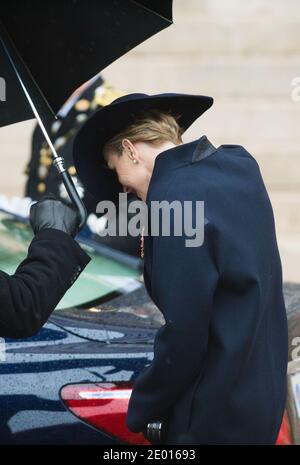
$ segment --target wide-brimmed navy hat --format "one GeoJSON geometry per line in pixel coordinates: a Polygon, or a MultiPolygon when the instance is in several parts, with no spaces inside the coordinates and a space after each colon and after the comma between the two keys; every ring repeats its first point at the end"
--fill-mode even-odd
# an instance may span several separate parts
{"type": "Polygon", "coordinates": [[[140,114],[150,110],[158,110],[169,113],[175,116],[180,127],[185,131],[199,117],[213,105],[213,97],[183,94],[168,93],[152,95],[133,93],[118,98],[108,105],[101,108],[87,120],[78,132],[74,140],[73,149],[74,164],[79,178],[85,187],[98,201],[105,200],[110,200],[117,203],[119,193],[124,191],[115,172],[107,168],[103,155],[103,147],[110,139],[136,120],[140,114]]]}

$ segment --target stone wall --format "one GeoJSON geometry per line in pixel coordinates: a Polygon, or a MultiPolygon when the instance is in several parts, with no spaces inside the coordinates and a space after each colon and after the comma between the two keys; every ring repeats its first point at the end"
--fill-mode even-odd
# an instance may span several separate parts
{"type": "MultiPolygon", "coordinates": [[[[299,261],[300,253],[300,102],[292,99],[292,80],[300,76],[300,1],[295,0],[174,0],[174,24],[124,56],[104,71],[103,75],[112,84],[127,92],[145,92],[149,93],[180,92],[210,95],[214,97],[214,106],[187,131],[185,141],[192,140],[206,134],[215,145],[230,143],[244,145],[258,161],[273,204],[278,235],[287,278],[300,280],[299,261]]],[[[0,140],[3,164],[0,174],[1,191],[10,194],[21,192],[23,181],[22,169],[29,154],[29,140],[32,121],[0,130],[0,140]]]]}

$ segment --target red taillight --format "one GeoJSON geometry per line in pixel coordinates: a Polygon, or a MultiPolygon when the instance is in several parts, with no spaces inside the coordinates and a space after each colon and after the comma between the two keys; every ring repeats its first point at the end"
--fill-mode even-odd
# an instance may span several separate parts
{"type": "Polygon", "coordinates": [[[122,442],[130,444],[152,444],[147,441],[142,433],[133,433],[126,428],[126,418],[129,400],[132,390],[132,383],[119,381],[121,382],[109,382],[93,384],[83,384],[67,385],[62,388],[60,392],[61,399],[71,412],[83,421],[102,431],[112,437],[116,438],[122,442]]]}
{"type": "MultiPolygon", "coordinates": [[[[149,445],[151,442],[147,441],[142,433],[133,433],[126,428],[126,418],[129,400],[132,390],[132,383],[119,381],[113,383],[81,384],[67,385],[62,388],[60,392],[61,399],[66,406],[72,413],[83,421],[124,443],[131,444],[149,445]]],[[[292,443],[289,419],[285,410],[280,431],[275,445],[291,445],[292,443]]]]}
{"type": "Polygon", "coordinates": [[[286,410],[285,410],[282,422],[280,431],[278,437],[276,441],[276,445],[291,445],[292,443],[291,434],[291,430],[288,415],[286,410]]]}

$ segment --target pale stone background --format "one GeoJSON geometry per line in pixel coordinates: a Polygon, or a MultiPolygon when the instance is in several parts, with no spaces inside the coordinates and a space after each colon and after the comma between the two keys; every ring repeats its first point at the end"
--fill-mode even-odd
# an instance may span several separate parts
{"type": "MultiPolygon", "coordinates": [[[[105,70],[103,76],[113,85],[127,92],[145,92],[149,93],[178,92],[212,95],[215,99],[214,106],[194,124],[186,134],[185,142],[206,134],[215,145],[230,143],[243,145],[258,161],[273,205],[277,232],[285,279],[300,282],[300,102],[292,99],[292,80],[300,75],[300,0],[174,0],[174,24],[132,51],[105,70]]],[[[0,192],[8,195],[21,194],[25,178],[23,169],[30,152],[29,147],[32,125],[31,121],[0,129],[0,143],[2,160],[0,176],[0,192]]]]}

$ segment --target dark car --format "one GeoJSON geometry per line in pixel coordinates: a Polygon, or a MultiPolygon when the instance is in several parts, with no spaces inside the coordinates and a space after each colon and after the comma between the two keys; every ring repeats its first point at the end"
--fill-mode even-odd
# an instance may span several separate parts
{"type": "MultiPolygon", "coordinates": [[[[50,319],[36,336],[22,340],[5,339],[0,356],[1,389],[0,396],[0,444],[122,444],[126,443],[149,444],[142,434],[131,433],[126,428],[125,419],[129,397],[134,379],[153,359],[153,340],[158,328],[164,323],[163,316],[148,297],[143,284],[141,262],[136,258],[105,247],[90,239],[82,238],[78,240],[93,258],[82,275],[60,303],[50,319]]],[[[0,228],[0,250],[1,268],[12,274],[17,265],[25,255],[31,236],[29,227],[11,216],[1,213],[0,228]]],[[[295,329],[295,321],[300,309],[300,285],[285,283],[285,293],[288,313],[295,329]]]]}

